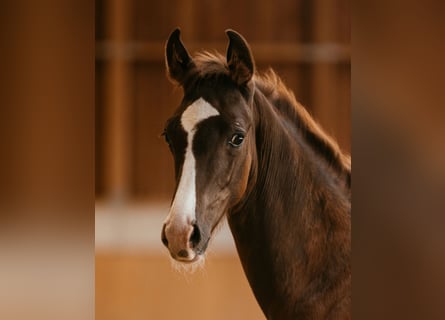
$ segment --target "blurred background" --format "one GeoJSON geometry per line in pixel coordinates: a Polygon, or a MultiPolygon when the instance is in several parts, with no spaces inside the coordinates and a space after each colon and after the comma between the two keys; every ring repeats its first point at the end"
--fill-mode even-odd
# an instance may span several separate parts
{"type": "Polygon", "coordinates": [[[224,30],[229,27],[239,30],[250,41],[260,69],[270,66],[277,70],[315,117],[349,150],[349,124],[352,123],[353,183],[353,317],[360,319],[444,319],[445,273],[445,169],[444,20],[444,3],[439,1],[355,1],[351,8],[354,67],[352,72],[352,122],[349,121],[349,16],[349,4],[337,1],[247,2],[241,4],[228,1],[148,3],[77,0],[4,0],[0,6],[0,208],[0,319],[95,319],[116,319],[263,319],[242,272],[227,229],[210,247],[210,255],[205,270],[192,276],[183,276],[173,271],[159,240],[160,224],[167,212],[173,185],[171,160],[158,136],[167,116],[180,100],[180,93],[165,80],[162,58],[163,44],[173,27],[182,26],[184,40],[191,52],[202,48],[224,50],[226,45],[224,30]]]}
{"type": "Polygon", "coordinates": [[[96,237],[96,319],[260,319],[264,318],[251,292],[240,265],[229,230],[226,225],[210,246],[205,268],[192,275],[182,275],[172,269],[168,255],[160,240],[160,233],[163,220],[166,216],[174,188],[174,175],[172,158],[161,136],[165,122],[179,104],[182,91],[171,84],[165,76],[164,45],[171,31],[178,26],[182,29],[182,39],[191,54],[199,50],[217,50],[225,54],[227,43],[225,29],[232,28],[243,34],[251,46],[258,70],[274,69],[294,92],[297,98],[338,142],[344,151],[350,152],[350,5],[348,0],[323,1],[305,0],[250,0],[246,1],[198,0],[185,1],[101,0],[96,2],[96,145],[95,149],[96,237]]]}

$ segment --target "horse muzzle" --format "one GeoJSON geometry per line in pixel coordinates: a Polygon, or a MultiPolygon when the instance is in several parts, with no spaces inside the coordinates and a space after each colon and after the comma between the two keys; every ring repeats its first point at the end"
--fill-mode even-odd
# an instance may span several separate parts
{"type": "Polygon", "coordinates": [[[194,221],[190,223],[180,223],[173,221],[169,221],[163,224],[161,239],[163,243],[168,249],[172,258],[179,261],[188,263],[197,261],[204,252],[207,246],[207,240],[204,247],[202,244],[202,234],[198,224],[194,221]]]}

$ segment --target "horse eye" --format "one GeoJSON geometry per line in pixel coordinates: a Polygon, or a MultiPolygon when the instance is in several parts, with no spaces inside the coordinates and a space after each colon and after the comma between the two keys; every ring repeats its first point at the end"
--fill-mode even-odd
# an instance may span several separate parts
{"type": "Polygon", "coordinates": [[[235,133],[231,138],[229,142],[230,145],[234,147],[240,147],[244,140],[244,135],[239,133],[235,133]]]}

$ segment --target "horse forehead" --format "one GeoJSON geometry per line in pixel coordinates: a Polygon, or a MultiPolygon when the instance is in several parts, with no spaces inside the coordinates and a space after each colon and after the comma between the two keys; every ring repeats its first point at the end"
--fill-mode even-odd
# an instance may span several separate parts
{"type": "Polygon", "coordinates": [[[197,124],[204,120],[214,116],[220,115],[219,111],[213,106],[208,102],[202,98],[199,98],[186,108],[181,117],[181,123],[186,132],[190,133],[194,130],[197,124]]]}

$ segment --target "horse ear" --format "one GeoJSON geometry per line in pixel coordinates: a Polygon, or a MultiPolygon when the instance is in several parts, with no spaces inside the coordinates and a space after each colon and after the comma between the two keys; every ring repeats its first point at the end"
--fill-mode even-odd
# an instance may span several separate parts
{"type": "Polygon", "coordinates": [[[241,35],[236,32],[232,30],[228,29],[226,33],[229,38],[229,43],[227,51],[227,62],[232,79],[239,85],[243,85],[247,83],[252,78],[254,71],[254,62],[249,46],[246,41],[241,35]]]}
{"type": "Polygon", "coordinates": [[[176,28],[171,34],[166,44],[166,61],[167,73],[170,78],[182,85],[187,75],[190,70],[194,65],[193,61],[182,43],[180,39],[180,29],[176,28]]]}

